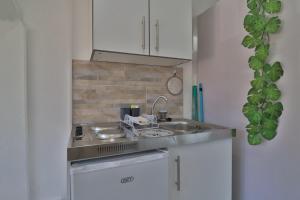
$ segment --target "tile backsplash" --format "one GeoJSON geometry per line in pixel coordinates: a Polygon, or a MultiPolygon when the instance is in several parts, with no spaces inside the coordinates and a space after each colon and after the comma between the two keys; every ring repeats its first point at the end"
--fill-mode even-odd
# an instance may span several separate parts
{"type": "MultiPolygon", "coordinates": [[[[182,117],[183,101],[183,95],[175,96],[170,95],[166,88],[166,83],[169,77],[173,75],[176,67],[164,67],[116,63],[83,61],[73,60],[73,123],[86,123],[109,122],[119,121],[119,110],[122,105],[127,104],[133,104],[141,106],[142,113],[150,113],[151,111],[152,104],[156,97],[162,95],[166,96],[169,100],[167,104],[163,103],[159,104],[158,107],[166,107],[169,113],[169,116],[175,118],[182,117]]],[[[182,68],[176,68],[178,75],[182,77],[182,68]]]]}

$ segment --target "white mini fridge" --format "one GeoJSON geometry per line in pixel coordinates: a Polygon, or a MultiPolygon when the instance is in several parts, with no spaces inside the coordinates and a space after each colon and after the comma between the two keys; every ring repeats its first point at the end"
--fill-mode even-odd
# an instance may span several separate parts
{"type": "Polygon", "coordinates": [[[118,157],[93,161],[88,161],[77,163],[72,165],[70,170],[71,194],[71,200],[168,200],[168,152],[155,151],[153,152],[118,157]]]}

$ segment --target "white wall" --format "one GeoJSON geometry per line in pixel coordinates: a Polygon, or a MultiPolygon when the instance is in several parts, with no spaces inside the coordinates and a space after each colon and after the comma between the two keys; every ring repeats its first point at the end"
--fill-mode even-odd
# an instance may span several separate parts
{"type": "Polygon", "coordinates": [[[183,117],[187,119],[191,119],[192,117],[192,93],[193,79],[190,77],[193,77],[193,67],[192,62],[188,62],[190,63],[182,64],[181,66],[183,69],[183,117]]]}
{"type": "Polygon", "coordinates": [[[7,200],[28,200],[27,148],[27,124],[26,101],[26,60],[25,31],[14,3],[10,0],[1,0],[0,3],[0,95],[0,125],[1,129],[0,134],[0,199],[7,200]]]}
{"type": "Polygon", "coordinates": [[[73,59],[84,60],[89,60],[91,56],[92,50],[92,0],[73,0],[73,8],[72,12],[73,22],[72,30],[73,36],[72,45],[73,43],[73,49],[72,53],[73,59]]]}
{"type": "Polygon", "coordinates": [[[247,144],[244,126],[248,123],[241,111],[250,85],[249,81],[253,76],[247,65],[247,61],[252,51],[246,49],[241,46],[241,42],[246,33],[243,29],[243,18],[247,12],[246,0],[221,0],[217,5],[198,18],[199,36],[199,79],[204,85],[206,121],[236,128],[241,130],[238,138],[234,139],[234,186],[234,200],[281,200],[285,199],[292,200],[300,200],[300,129],[299,125],[300,111],[300,95],[299,91],[300,79],[300,42],[298,38],[300,34],[299,22],[300,14],[300,2],[293,0],[285,0],[283,12],[281,16],[283,20],[283,32],[272,37],[272,43],[273,60],[281,60],[285,67],[285,75],[279,83],[279,87],[283,90],[283,102],[285,106],[285,110],[281,119],[278,134],[274,141],[258,146],[251,146],[247,144]]]}
{"type": "Polygon", "coordinates": [[[71,83],[72,39],[72,0],[18,0],[20,4],[27,32],[28,88],[29,134],[30,188],[31,200],[56,200],[63,199],[66,195],[66,169],[67,163],[66,152],[68,139],[71,129],[71,83]]]}

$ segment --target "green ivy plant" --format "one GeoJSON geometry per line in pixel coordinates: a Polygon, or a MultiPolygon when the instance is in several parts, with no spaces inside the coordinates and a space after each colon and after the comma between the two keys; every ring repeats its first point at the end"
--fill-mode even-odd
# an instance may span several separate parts
{"type": "Polygon", "coordinates": [[[249,122],[246,128],[248,133],[248,142],[252,145],[260,145],[263,141],[274,139],[277,134],[277,129],[280,117],[283,111],[283,104],[279,101],[281,97],[281,92],[275,83],[283,76],[284,72],[280,62],[271,63],[269,59],[270,41],[270,35],[279,32],[281,25],[281,21],[278,16],[274,16],[282,10],[282,2],[279,0],[247,0],[247,6],[250,10],[244,20],[244,28],[249,33],[243,40],[242,45],[247,48],[251,49],[255,49],[255,54],[249,58],[249,66],[254,72],[254,78],[251,82],[252,87],[248,93],[247,103],[243,107],[243,112],[249,122]]]}

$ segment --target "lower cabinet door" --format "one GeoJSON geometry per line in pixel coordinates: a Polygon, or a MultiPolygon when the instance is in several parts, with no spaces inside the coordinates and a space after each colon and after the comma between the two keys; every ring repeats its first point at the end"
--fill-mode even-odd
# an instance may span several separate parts
{"type": "Polygon", "coordinates": [[[224,139],[226,140],[221,140],[204,143],[183,146],[181,147],[169,149],[169,188],[170,196],[169,200],[232,200],[232,139],[224,139]]]}

